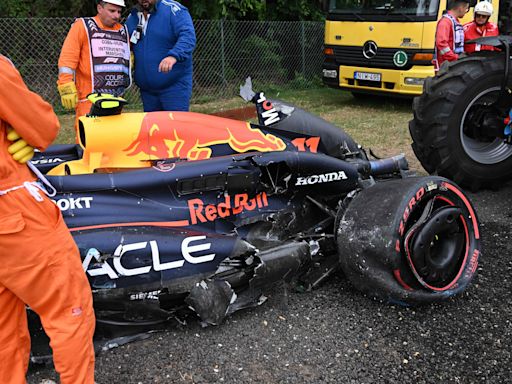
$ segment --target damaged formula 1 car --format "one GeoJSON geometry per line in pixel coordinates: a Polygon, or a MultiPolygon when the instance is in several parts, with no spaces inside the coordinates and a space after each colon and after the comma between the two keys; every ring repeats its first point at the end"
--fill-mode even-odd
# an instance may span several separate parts
{"type": "Polygon", "coordinates": [[[267,100],[263,93],[253,93],[249,81],[241,90],[242,97],[257,104],[259,124],[188,112],[121,113],[101,107],[105,101],[99,96],[89,116],[79,119],[79,146],[57,146],[37,155],[33,162],[58,191],[53,199],[62,212],[80,250],[84,268],[91,284],[98,325],[147,325],[175,318],[192,309],[205,324],[218,324],[233,311],[260,304],[265,290],[280,282],[294,282],[310,290],[340,268],[357,289],[384,301],[408,305],[442,300],[461,292],[468,286],[476,270],[480,251],[480,237],[477,217],[469,200],[455,184],[441,177],[411,177],[404,156],[380,160],[369,160],[364,150],[339,128],[288,103],[267,100]]]}

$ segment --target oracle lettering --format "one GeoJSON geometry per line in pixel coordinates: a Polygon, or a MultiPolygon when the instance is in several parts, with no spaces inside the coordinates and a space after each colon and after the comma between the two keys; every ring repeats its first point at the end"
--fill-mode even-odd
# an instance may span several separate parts
{"type": "Polygon", "coordinates": [[[211,243],[205,241],[207,236],[193,236],[183,239],[181,246],[182,259],[166,262],[162,262],[160,255],[157,241],[153,240],[149,241],[149,249],[151,253],[152,264],[129,268],[123,264],[123,261],[131,252],[145,250],[148,245],[148,241],[126,244],[120,244],[114,252],[112,259],[112,266],[101,258],[100,252],[94,248],[89,249],[82,263],[83,269],[91,276],[97,276],[106,275],[111,279],[117,279],[123,276],[135,276],[149,273],[152,269],[155,271],[161,271],[180,268],[184,265],[185,261],[192,264],[198,264],[213,261],[216,255],[215,253],[211,253],[204,255],[193,255],[199,252],[205,251],[211,249],[211,243]],[[91,264],[95,259],[94,268],[90,268],[91,264]]]}

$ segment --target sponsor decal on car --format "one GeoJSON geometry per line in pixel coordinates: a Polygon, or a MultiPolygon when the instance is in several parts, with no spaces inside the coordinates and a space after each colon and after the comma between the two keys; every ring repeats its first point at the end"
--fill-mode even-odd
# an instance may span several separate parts
{"type": "Polygon", "coordinates": [[[93,197],[80,197],[78,198],[65,198],[56,200],[52,200],[57,206],[61,211],[66,211],[70,209],[87,209],[91,208],[91,202],[93,201],[93,197]]]}
{"type": "Polygon", "coordinates": [[[336,181],[344,180],[349,179],[344,171],[336,171],[338,172],[333,172],[317,175],[312,175],[305,177],[297,177],[295,185],[298,186],[311,185],[336,181]]]}
{"type": "Polygon", "coordinates": [[[141,300],[158,300],[158,297],[161,291],[162,290],[154,290],[156,291],[145,292],[141,292],[135,293],[130,295],[129,299],[132,301],[141,300]]]}
{"type": "Polygon", "coordinates": [[[244,211],[250,211],[268,206],[268,200],[266,192],[263,192],[250,199],[248,194],[237,194],[233,196],[226,195],[223,202],[216,204],[205,204],[204,201],[198,198],[192,199],[188,201],[188,205],[190,213],[191,224],[204,223],[214,221],[218,218],[225,218],[229,216],[238,214],[244,211]]]}
{"type": "Polygon", "coordinates": [[[168,172],[173,171],[176,165],[175,163],[171,163],[164,161],[157,161],[153,168],[154,169],[161,172],[168,172]]]}
{"type": "Polygon", "coordinates": [[[260,92],[257,100],[257,104],[261,104],[263,111],[261,114],[265,126],[268,126],[281,120],[280,119],[279,114],[273,105],[265,96],[263,92],[260,92]]]}
{"type": "Polygon", "coordinates": [[[31,160],[30,162],[35,165],[37,165],[50,164],[63,162],[63,160],[59,158],[43,158],[41,159],[31,160]]]}
{"type": "Polygon", "coordinates": [[[91,276],[96,276],[107,275],[111,279],[117,279],[124,276],[134,276],[149,273],[152,269],[155,271],[161,271],[180,268],[187,262],[193,264],[198,264],[212,261],[215,257],[215,253],[198,256],[194,255],[198,252],[208,251],[211,247],[211,242],[205,242],[207,236],[193,236],[185,238],[182,242],[181,247],[182,259],[166,262],[162,262],[157,241],[155,240],[126,244],[119,244],[111,258],[113,262],[112,266],[103,259],[99,251],[94,248],[89,249],[82,263],[83,269],[91,276]],[[123,263],[123,258],[135,251],[147,250],[149,244],[152,261],[150,265],[128,268],[123,263]],[[90,267],[93,262],[94,268],[90,267]],[[99,267],[95,263],[100,263],[99,267]]]}
{"type": "Polygon", "coordinates": [[[249,123],[210,116],[203,121],[189,121],[184,113],[163,112],[149,112],[144,116],[139,133],[133,142],[123,150],[129,156],[135,156],[142,154],[159,159],[176,158],[194,160],[201,160],[210,158],[212,154],[211,146],[226,144],[237,153],[244,153],[250,151],[257,151],[264,152],[285,150],[286,146],[282,139],[271,134],[267,134],[256,128],[252,128],[249,123]]]}

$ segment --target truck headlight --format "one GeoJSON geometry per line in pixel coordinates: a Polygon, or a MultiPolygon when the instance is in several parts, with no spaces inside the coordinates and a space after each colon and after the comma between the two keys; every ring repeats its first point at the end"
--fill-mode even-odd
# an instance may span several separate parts
{"type": "Polygon", "coordinates": [[[404,81],[406,85],[423,85],[425,78],[410,77],[406,77],[404,81]]]}

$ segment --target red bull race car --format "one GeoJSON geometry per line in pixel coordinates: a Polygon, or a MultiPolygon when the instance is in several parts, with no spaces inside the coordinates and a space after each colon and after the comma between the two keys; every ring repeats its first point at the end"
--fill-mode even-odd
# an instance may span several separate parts
{"type": "Polygon", "coordinates": [[[189,112],[119,113],[122,106],[111,108],[113,101],[99,97],[89,115],[79,120],[79,144],[54,146],[36,156],[32,161],[56,190],[53,200],[60,209],[81,253],[82,262],[93,292],[98,328],[151,327],[192,314],[206,324],[220,324],[226,316],[240,309],[261,304],[264,293],[276,284],[287,283],[311,290],[335,272],[342,271],[355,287],[370,296],[387,302],[409,305],[443,300],[462,292],[475,274],[480,253],[480,236],[478,219],[468,198],[454,183],[441,177],[415,177],[409,172],[404,155],[386,159],[370,159],[362,148],[341,129],[288,103],[267,100],[264,93],[253,93],[249,81],[241,89],[241,96],[256,103],[258,124],[189,112]]]}

